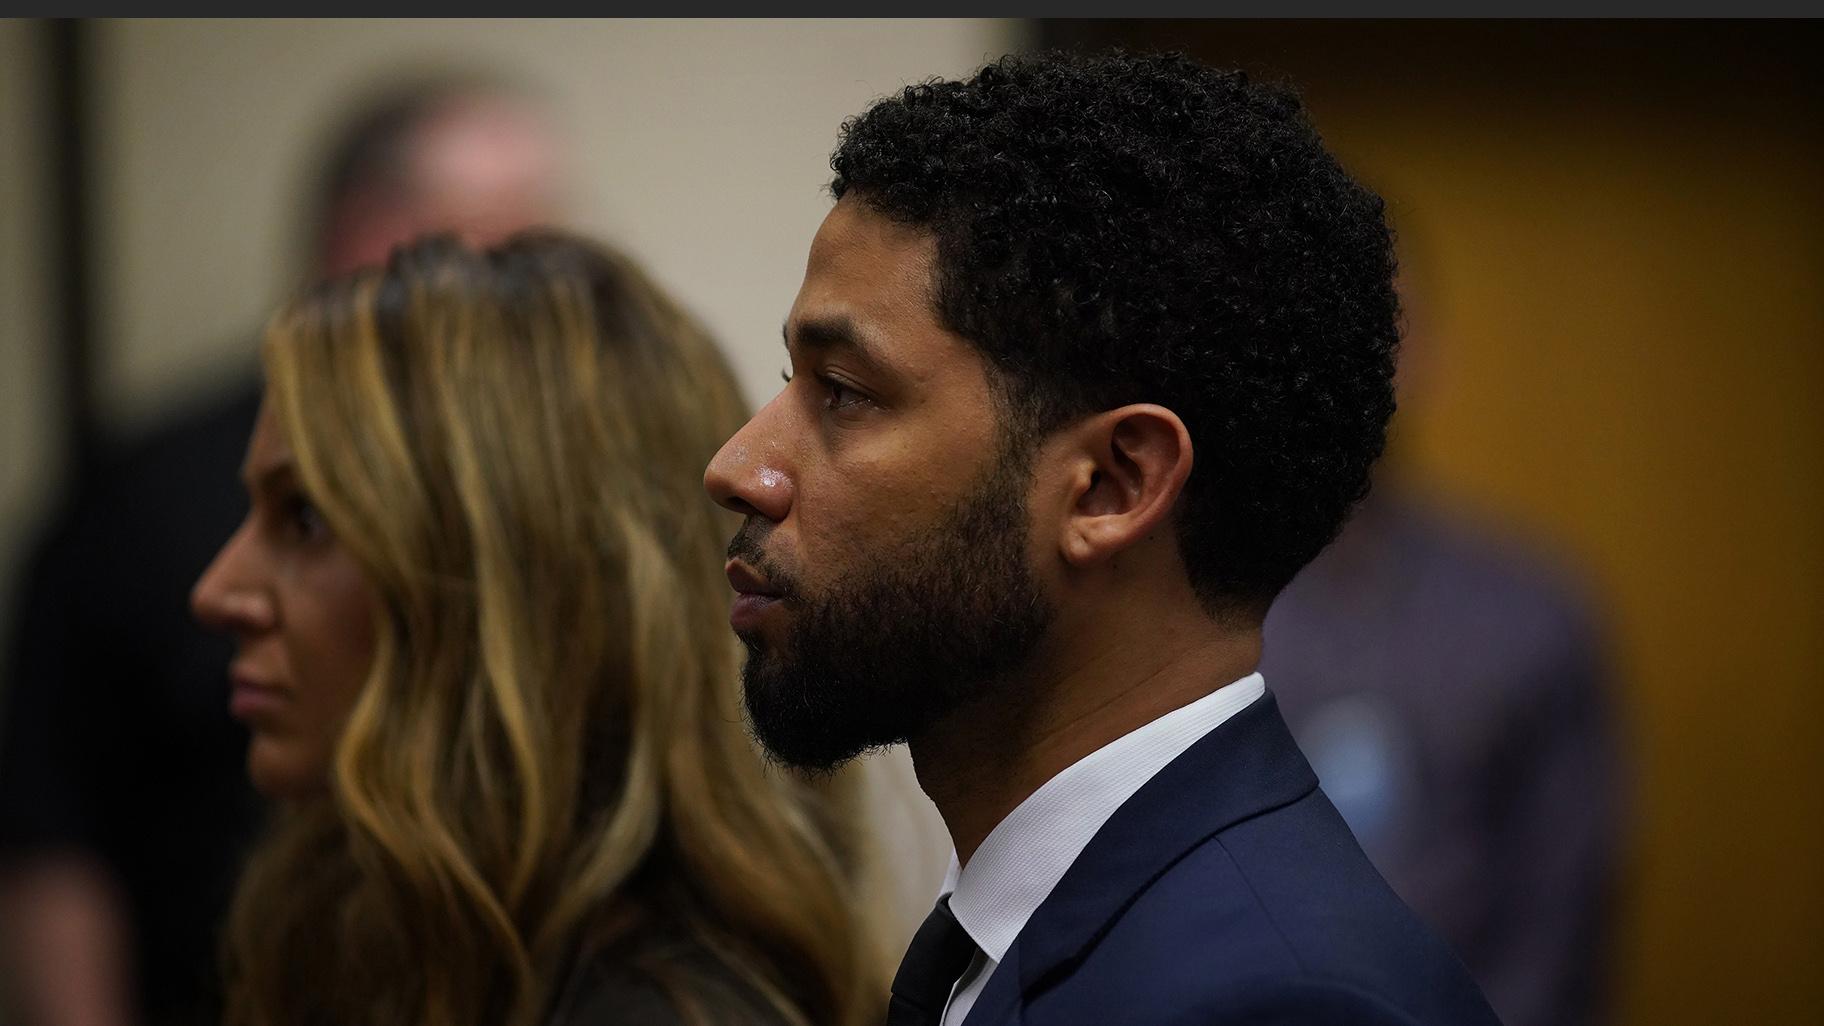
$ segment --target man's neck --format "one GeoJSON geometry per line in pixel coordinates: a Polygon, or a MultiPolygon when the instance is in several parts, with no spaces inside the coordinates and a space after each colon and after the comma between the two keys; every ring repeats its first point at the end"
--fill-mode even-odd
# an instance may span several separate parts
{"type": "Polygon", "coordinates": [[[992,829],[1044,783],[1078,761],[1115,740],[1254,671],[1260,659],[1259,629],[1227,627],[1197,617],[1166,626],[1154,621],[1148,629],[1073,630],[1056,624],[1018,680],[1008,681],[983,700],[969,704],[911,743],[911,753],[920,783],[947,823],[960,862],[965,865],[992,829]]]}

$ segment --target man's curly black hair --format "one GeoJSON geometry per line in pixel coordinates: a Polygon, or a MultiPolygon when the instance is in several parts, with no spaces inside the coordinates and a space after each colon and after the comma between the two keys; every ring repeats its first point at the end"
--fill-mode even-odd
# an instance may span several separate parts
{"type": "Polygon", "coordinates": [[[907,87],[845,123],[832,163],[831,192],[936,235],[938,318],[989,358],[1010,426],[1028,441],[1089,413],[1135,402],[1159,403],[1179,414],[1193,439],[1194,467],[1176,511],[1177,537],[1190,580],[1206,610],[1257,614],[1333,538],[1366,489],[1394,407],[1393,377],[1398,335],[1392,242],[1380,198],[1351,178],[1325,149],[1293,92],[1176,56],[1131,54],[1006,56],[966,81],[932,81],[907,87]]]}

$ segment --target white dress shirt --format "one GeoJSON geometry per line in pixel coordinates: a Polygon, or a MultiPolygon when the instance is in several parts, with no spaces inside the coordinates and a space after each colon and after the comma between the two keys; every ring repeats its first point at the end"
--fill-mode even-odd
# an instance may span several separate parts
{"type": "Polygon", "coordinates": [[[950,895],[950,910],[981,951],[955,985],[940,1026],[960,1026],[1023,927],[1108,818],[1143,785],[1199,739],[1264,694],[1264,679],[1255,672],[1142,726],[1081,759],[1046,782],[995,827],[972,856],[967,867],[959,867],[953,854],[942,892],[950,895]]]}

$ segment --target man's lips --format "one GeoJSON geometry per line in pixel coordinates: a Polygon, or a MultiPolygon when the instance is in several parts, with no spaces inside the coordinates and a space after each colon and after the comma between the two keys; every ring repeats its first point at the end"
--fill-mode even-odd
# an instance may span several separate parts
{"type": "Polygon", "coordinates": [[[738,633],[754,630],[768,610],[779,603],[781,592],[750,567],[738,559],[728,561],[725,569],[726,575],[736,595],[731,605],[730,626],[738,633]]]}
{"type": "Polygon", "coordinates": [[[736,559],[728,562],[725,568],[725,573],[733,589],[739,594],[745,596],[750,595],[777,598],[781,595],[780,590],[770,584],[766,579],[740,560],[736,559]]]}

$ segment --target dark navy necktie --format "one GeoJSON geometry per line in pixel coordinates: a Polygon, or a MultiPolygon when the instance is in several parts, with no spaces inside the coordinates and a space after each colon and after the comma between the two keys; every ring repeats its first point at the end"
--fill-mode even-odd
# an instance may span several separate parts
{"type": "Polygon", "coordinates": [[[950,911],[948,894],[940,898],[915,935],[893,979],[886,1026],[939,1026],[952,989],[977,952],[977,946],[950,911]]]}

